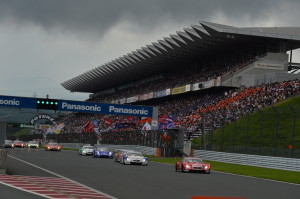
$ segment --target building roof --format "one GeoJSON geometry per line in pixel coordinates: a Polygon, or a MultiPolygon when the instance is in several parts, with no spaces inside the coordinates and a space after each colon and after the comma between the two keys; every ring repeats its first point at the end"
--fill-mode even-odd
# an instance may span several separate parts
{"type": "Polygon", "coordinates": [[[208,22],[201,21],[199,25],[193,25],[189,28],[184,28],[183,31],[177,31],[176,34],[171,34],[167,37],[152,43],[116,59],[104,64],[66,81],[61,84],[64,88],[72,92],[84,92],[93,93],[132,81],[134,81],[163,72],[187,60],[196,58],[199,59],[214,55],[217,53],[222,53],[227,52],[233,49],[242,49],[251,47],[258,48],[264,45],[278,44],[285,41],[285,51],[300,48],[300,27],[258,27],[242,28],[208,22]]]}

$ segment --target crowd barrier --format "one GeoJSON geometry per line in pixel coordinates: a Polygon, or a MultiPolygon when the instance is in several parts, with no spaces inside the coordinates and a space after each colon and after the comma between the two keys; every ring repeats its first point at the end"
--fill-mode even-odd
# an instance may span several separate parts
{"type": "Polygon", "coordinates": [[[7,158],[7,151],[5,150],[0,149],[0,174],[6,174],[6,169],[5,162],[7,158]]]}
{"type": "Polygon", "coordinates": [[[252,166],[269,168],[276,169],[295,171],[300,172],[300,159],[292,158],[277,157],[267,156],[252,155],[244,154],[233,153],[219,152],[214,151],[198,150],[194,150],[193,152],[193,156],[195,157],[199,157],[203,159],[208,160],[229,163],[238,164],[252,166]]]}

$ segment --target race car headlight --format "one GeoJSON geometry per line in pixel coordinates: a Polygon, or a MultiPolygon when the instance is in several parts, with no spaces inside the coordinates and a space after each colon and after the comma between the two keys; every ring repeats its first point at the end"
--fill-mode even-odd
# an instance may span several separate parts
{"type": "Polygon", "coordinates": [[[208,169],[208,166],[205,166],[204,169],[208,169]]]}
{"type": "Polygon", "coordinates": [[[112,155],[112,152],[109,152],[109,155],[112,155]]]}
{"type": "Polygon", "coordinates": [[[30,144],[27,146],[32,146],[30,144]]]}
{"type": "Polygon", "coordinates": [[[185,165],[186,168],[190,168],[190,165],[185,165]]]}
{"type": "Polygon", "coordinates": [[[131,161],[131,159],[127,157],[126,159],[127,161],[131,161]]]}

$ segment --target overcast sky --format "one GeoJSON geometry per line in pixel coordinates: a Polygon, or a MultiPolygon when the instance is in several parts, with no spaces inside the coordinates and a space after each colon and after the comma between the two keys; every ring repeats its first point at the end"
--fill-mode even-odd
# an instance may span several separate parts
{"type": "Polygon", "coordinates": [[[176,32],[193,24],[199,24],[199,21],[207,21],[242,27],[257,26],[294,26],[300,27],[300,1],[292,0],[266,0],[262,1],[254,0],[249,1],[231,0],[112,0],[0,0],[0,95],[24,96],[29,97],[45,97],[47,93],[52,98],[82,100],[87,98],[89,94],[77,93],[71,93],[63,88],[60,83],[114,59],[176,32]]]}

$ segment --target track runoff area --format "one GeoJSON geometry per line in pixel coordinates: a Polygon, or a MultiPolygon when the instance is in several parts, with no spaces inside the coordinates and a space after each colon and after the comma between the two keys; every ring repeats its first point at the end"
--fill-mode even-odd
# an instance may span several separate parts
{"type": "Polygon", "coordinates": [[[5,199],[24,198],[22,199],[41,198],[109,198],[131,199],[136,198],[151,199],[155,198],[186,199],[200,199],[208,198],[212,199],[231,198],[264,199],[268,198],[277,199],[287,198],[292,199],[298,199],[300,194],[300,186],[298,185],[242,176],[216,172],[212,171],[212,174],[192,173],[185,173],[175,172],[175,165],[162,164],[154,162],[150,162],[148,166],[134,165],[125,165],[118,163],[111,159],[99,158],[93,158],[90,156],[80,156],[77,151],[65,150],[61,152],[53,151],[46,151],[42,149],[22,148],[17,148],[13,149],[8,149],[7,170],[7,175],[0,175],[0,198],[5,199]]]}

